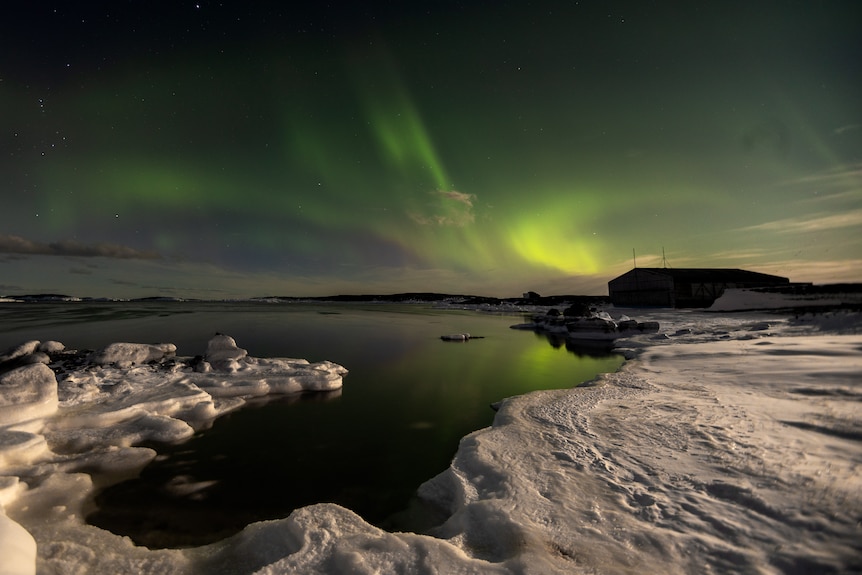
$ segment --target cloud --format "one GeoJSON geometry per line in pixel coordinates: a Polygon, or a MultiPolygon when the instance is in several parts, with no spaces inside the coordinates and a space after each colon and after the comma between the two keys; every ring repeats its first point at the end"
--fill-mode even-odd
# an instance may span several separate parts
{"type": "Polygon", "coordinates": [[[68,273],[72,274],[83,275],[92,275],[93,271],[90,269],[73,267],[68,270],[68,273]]]}
{"type": "Polygon", "coordinates": [[[846,124],[834,129],[833,131],[837,136],[846,132],[855,130],[862,129],[862,124],[854,123],[856,124],[846,124]]]}
{"type": "Polygon", "coordinates": [[[817,232],[839,228],[862,226],[862,210],[855,210],[843,213],[828,215],[821,215],[809,217],[787,218],[741,228],[738,231],[768,231],[784,233],[817,232]]]}
{"type": "Polygon", "coordinates": [[[472,208],[474,200],[476,196],[473,194],[464,193],[453,190],[449,191],[443,191],[441,190],[436,193],[448,199],[461,203],[470,208],[472,208]]]}
{"type": "Polygon", "coordinates": [[[475,221],[473,205],[476,198],[475,194],[470,194],[452,190],[438,190],[430,193],[438,199],[438,203],[430,214],[409,213],[410,218],[421,225],[434,225],[441,226],[462,227],[475,221]]]}
{"type": "Polygon", "coordinates": [[[843,188],[848,188],[853,191],[858,193],[859,189],[859,181],[862,176],[862,163],[856,163],[839,165],[827,170],[822,171],[783,182],[782,185],[789,186],[807,185],[805,186],[817,185],[822,187],[829,186],[839,186],[843,188]]]}
{"type": "Polygon", "coordinates": [[[757,271],[790,277],[795,281],[802,281],[823,284],[846,283],[857,283],[862,281],[862,275],[859,270],[862,270],[862,259],[848,260],[799,260],[770,264],[759,265],[757,271]]]}
{"type": "MultiPolygon", "coordinates": [[[[774,256],[774,250],[754,248],[746,249],[731,249],[723,251],[711,252],[704,256],[697,258],[689,258],[686,263],[694,263],[698,261],[719,261],[730,260],[735,262],[747,262],[768,260],[774,256]]],[[[734,265],[740,265],[736,263],[734,265]]]]}
{"type": "Polygon", "coordinates": [[[120,259],[162,259],[158,253],[151,251],[142,251],[126,246],[109,243],[86,244],[73,240],[65,240],[57,242],[43,243],[30,240],[14,235],[0,234],[0,253],[15,254],[69,256],[90,257],[102,257],[120,259]]]}

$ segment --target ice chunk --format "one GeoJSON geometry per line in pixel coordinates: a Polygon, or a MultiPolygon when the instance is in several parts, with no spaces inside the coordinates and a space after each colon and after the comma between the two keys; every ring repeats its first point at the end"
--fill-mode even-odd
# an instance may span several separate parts
{"type": "Polygon", "coordinates": [[[36,351],[40,343],[39,341],[33,340],[32,341],[28,341],[10,349],[4,354],[0,356],[0,363],[8,362],[33,353],[36,351]]]}
{"type": "Polygon", "coordinates": [[[137,418],[124,420],[107,427],[86,427],[47,432],[48,438],[55,449],[67,452],[82,452],[106,446],[128,447],[146,442],[175,443],[189,438],[194,434],[194,430],[187,422],[167,416],[150,414],[139,410],[137,418]]]}
{"type": "Polygon", "coordinates": [[[3,508],[11,502],[19,497],[21,493],[27,488],[26,484],[20,481],[18,477],[12,476],[0,476],[0,513],[2,513],[3,508]]]}
{"type": "Polygon", "coordinates": [[[61,458],[54,464],[40,466],[47,473],[52,470],[67,473],[86,473],[91,474],[97,486],[110,485],[137,476],[143,468],[156,458],[157,454],[153,449],[141,447],[122,447],[110,446],[78,454],[74,454],[61,458]]]}
{"type": "Polygon", "coordinates": [[[240,367],[238,361],[247,356],[247,351],[238,347],[235,341],[232,337],[222,334],[216,334],[208,343],[205,359],[213,368],[221,371],[236,372],[240,367]]]}
{"type": "MultiPolygon", "coordinates": [[[[196,384],[214,398],[246,396],[254,397],[266,395],[271,391],[269,384],[262,378],[241,378],[237,377],[225,378],[225,371],[233,376],[235,370],[222,369],[218,372],[211,372],[195,377],[196,384]]],[[[233,363],[233,360],[226,360],[233,363]]]]}
{"type": "Polygon", "coordinates": [[[50,357],[48,354],[41,351],[37,351],[29,355],[22,358],[25,364],[44,363],[42,364],[48,365],[51,361],[50,357]]]}
{"type": "Polygon", "coordinates": [[[0,575],[36,575],[36,563],[37,547],[35,539],[24,527],[9,518],[0,507],[0,575]]]}
{"type": "Polygon", "coordinates": [[[41,435],[28,432],[5,429],[0,431],[0,469],[12,465],[29,464],[45,454],[48,450],[45,438],[41,435]]]}
{"type": "Polygon", "coordinates": [[[51,340],[51,341],[42,342],[38,347],[38,350],[47,354],[51,354],[58,353],[65,350],[65,345],[60,342],[51,340]]]}
{"type": "Polygon", "coordinates": [[[442,341],[458,341],[462,342],[467,341],[472,338],[469,333],[461,333],[457,334],[449,334],[441,336],[442,341]]]}
{"type": "Polygon", "coordinates": [[[53,371],[46,365],[41,362],[20,367],[0,375],[0,426],[6,426],[23,422],[48,415],[56,411],[58,407],[58,385],[53,371]]]}
{"type": "Polygon", "coordinates": [[[100,365],[116,364],[121,367],[126,367],[137,364],[141,364],[160,359],[176,353],[176,346],[172,344],[159,344],[153,345],[137,343],[125,343],[121,342],[111,344],[95,352],[91,358],[91,362],[100,365]]]}

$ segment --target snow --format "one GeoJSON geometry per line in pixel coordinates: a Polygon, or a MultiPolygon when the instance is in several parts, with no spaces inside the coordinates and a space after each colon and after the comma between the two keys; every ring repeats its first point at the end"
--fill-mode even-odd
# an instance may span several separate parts
{"type": "Polygon", "coordinates": [[[21,423],[49,415],[56,411],[58,407],[58,394],[56,381],[53,371],[43,363],[30,363],[0,376],[0,425],[7,425],[21,423]]]}
{"type": "Polygon", "coordinates": [[[94,353],[90,358],[90,362],[99,365],[109,365],[113,364],[119,367],[129,367],[135,364],[142,364],[162,359],[176,353],[176,346],[172,344],[161,344],[155,345],[135,343],[120,343],[113,343],[94,353]]]}
{"type": "Polygon", "coordinates": [[[601,311],[585,315],[560,315],[558,309],[543,313],[534,313],[530,322],[513,325],[512,329],[530,330],[550,335],[564,338],[571,342],[577,342],[584,344],[588,342],[605,343],[639,334],[659,332],[659,322],[644,322],[640,323],[623,314],[615,319],[606,311],[601,311]]]}
{"type": "Polygon", "coordinates": [[[0,556],[2,560],[0,564],[0,575],[20,575],[36,573],[36,557],[37,547],[34,538],[21,526],[0,512],[0,556]]]}
{"type": "Polygon", "coordinates": [[[661,332],[617,341],[630,360],[618,371],[576,388],[535,392],[501,401],[493,425],[464,437],[448,470],[422,484],[418,495],[446,511],[447,520],[426,534],[385,532],[345,508],[323,503],[299,509],[282,519],[256,523],[222,542],[190,549],[150,550],[83,522],[96,477],[118,479],[137,473],[156,453],[137,444],[153,439],[178,441],[255,395],[339,388],[345,369],[329,362],[252,358],[228,336],[217,336],[201,358],[175,358],[168,347],[115,346],[112,361],[96,364],[71,352],[39,352],[38,345],[9,361],[20,362],[0,396],[7,406],[21,400],[26,416],[5,412],[0,423],[0,516],[0,573],[63,573],[304,573],[558,574],[599,573],[862,573],[862,376],[862,318],[852,312],[790,317],[664,310],[640,313],[661,322],[661,332]],[[58,372],[56,404],[45,398],[46,365],[25,363],[28,354],[47,353],[58,372]]]}
{"type": "Polygon", "coordinates": [[[475,339],[468,333],[461,333],[457,334],[448,334],[441,336],[441,340],[445,341],[464,342],[468,341],[471,339],[475,339]]]}
{"type": "Polygon", "coordinates": [[[735,311],[792,308],[837,306],[851,304],[862,305],[862,293],[856,285],[853,289],[840,290],[840,286],[832,286],[832,289],[820,289],[800,290],[800,293],[784,293],[780,290],[734,288],[725,290],[722,295],[709,308],[713,311],[735,311]]]}

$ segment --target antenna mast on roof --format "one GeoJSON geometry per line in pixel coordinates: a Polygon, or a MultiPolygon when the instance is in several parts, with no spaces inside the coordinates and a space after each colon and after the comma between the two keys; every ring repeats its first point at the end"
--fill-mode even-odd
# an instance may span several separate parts
{"type": "Polygon", "coordinates": [[[636,255],[634,247],[632,250],[633,254],[633,261],[634,267],[635,269],[637,268],[636,259],[636,255]]]}
{"type": "Polygon", "coordinates": [[[667,270],[670,266],[668,264],[665,254],[665,249],[666,248],[662,247],[662,267],[667,270]]]}

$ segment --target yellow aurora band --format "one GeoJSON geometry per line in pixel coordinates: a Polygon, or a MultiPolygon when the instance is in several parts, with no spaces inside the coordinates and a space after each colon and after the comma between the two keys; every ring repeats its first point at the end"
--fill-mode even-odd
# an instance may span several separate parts
{"type": "Polygon", "coordinates": [[[601,250],[601,246],[599,242],[586,227],[586,220],[573,210],[556,207],[544,213],[522,218],[512,228],[508,236],[509,247],[525,261],[535,266],[547,268],[573,275],[597,273],[600,269],[597,257],[601,250]]]}

